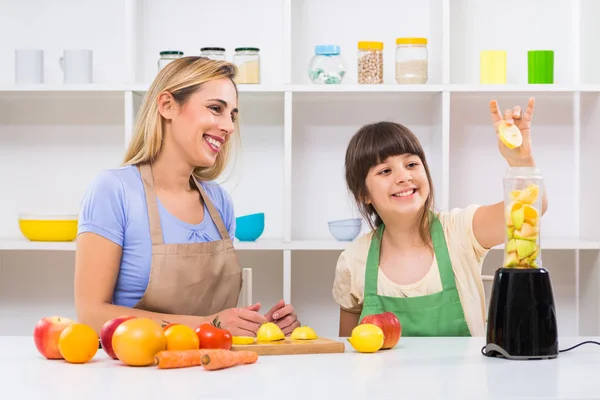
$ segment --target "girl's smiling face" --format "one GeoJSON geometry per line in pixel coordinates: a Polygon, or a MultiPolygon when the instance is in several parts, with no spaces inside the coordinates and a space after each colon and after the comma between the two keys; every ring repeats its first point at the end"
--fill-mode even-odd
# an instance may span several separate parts
{"type": "Polygon", "coordinates": [[[400,215],[412,218],[420,215],[430,193],[430,185],[425,168],[419,156],[407,153],[388,157],[382,162],[370,168],[365,181],[367,192],[365,203],[372,205],[383,220],[396,217],[400,215]]]}

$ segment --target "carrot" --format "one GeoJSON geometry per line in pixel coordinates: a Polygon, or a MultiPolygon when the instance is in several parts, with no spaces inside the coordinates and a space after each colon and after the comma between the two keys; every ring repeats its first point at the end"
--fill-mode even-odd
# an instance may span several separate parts
{"type": "Polygon", "coordinates": [[[208,370],[215,370],[222,369],[244,364],[251,364],[256,362],[258,358],[258,353],[251,351],[234,351],[227,350],[220,352],[202,354],[201,361],[203,367],[208,370]]]}
{"type": "Polygon", "coordinates": [[[158,352],[155,356],[155,364],[160,369],[184,368],[186,367],[201,366],[202,364],[201,360],[204,355],[222,351],[226,351],[222,349],[191,349],[189,350],[165,350],[158,352]]]}

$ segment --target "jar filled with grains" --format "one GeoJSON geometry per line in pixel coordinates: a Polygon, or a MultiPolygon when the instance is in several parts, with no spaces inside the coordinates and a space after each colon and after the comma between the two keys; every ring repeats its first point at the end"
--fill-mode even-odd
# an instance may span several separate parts
{"type": "Polygon", "coordinates": [[[383,42],[376,42],[360,41],[358,44],[358,84],[383,84],[383,50],[384,46],[383,42]]]}
{"type": "Polygon", "coordinates": [[[201,56],[207,57],[210,59],[217,60],[221,60],[226,61],[225,48],[217,47],[204,47],[200,49],[201,51],[201,56]]]}
{"type": "Polygon", "coordinates": [[[396,38],[396,52],[395,56],[396,60],[395,75],[396,82],[400,84],[423,84],[427,82],[428,78],[428,59],[427,38],[406,37],[406,38],[396,38]]]}
{"type": "Polygon", "coordinates": [[[251,47],[241,47],[235,49],[234,60],[235,65],[238,67],[238,72],[234,81],[239,84],[260,84],[260,63],[259,48],[251,47]]]}

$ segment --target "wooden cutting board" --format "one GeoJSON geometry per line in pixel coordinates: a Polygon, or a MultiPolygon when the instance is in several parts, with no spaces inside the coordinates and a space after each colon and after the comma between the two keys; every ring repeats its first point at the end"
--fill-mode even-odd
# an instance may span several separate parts
{"type": "Polygon", "coordinates": [[[345,343],[325,338],[319,338],[312,340],[293,340],[288,337],[284,340],[273,342],[259,343],[244,345],[233,345],[231,349],[234,351],[247,350],[256,352],[259,356],[264,355],[286,355],[309,354],[342,353],[345,351],[345,343]]]}

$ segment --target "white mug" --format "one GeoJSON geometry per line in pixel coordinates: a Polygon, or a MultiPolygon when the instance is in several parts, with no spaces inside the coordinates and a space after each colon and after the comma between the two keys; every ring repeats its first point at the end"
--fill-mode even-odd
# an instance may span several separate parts
{"type": "Polygon", "coordinates": [[[20,84],[41,84],[44,80],[44,63],[43,50],[33,49],[15,49],[15,83],[20,84]]]}
{"type": "Polygon", "coordinates": [[[76,49],[64,50],[63,56],[59,60],[59,64],[64,75],[64,84],[90,84],[93,80],[93,76],[92,72],[93,68],[93,63],[92,50],[84,49],[78,50],[76,49]]]}

